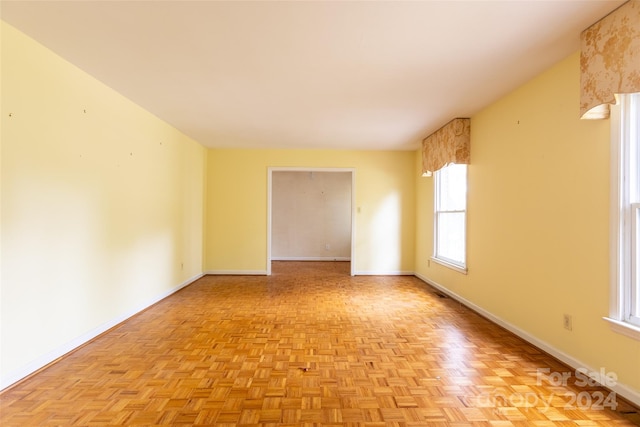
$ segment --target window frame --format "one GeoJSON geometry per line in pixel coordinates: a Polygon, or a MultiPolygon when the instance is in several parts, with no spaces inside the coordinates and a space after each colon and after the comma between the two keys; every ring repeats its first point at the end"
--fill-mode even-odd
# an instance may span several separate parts
{"type": "MultiPolygon", "coordinates": [[[[468,184],[468,165],[464,164],[456,166],[463,166],[465,171],[464,210],[446,210],[440,209],[440,204],[442,189],[440,184],[441,180],[440,173],[444,168],[433,173],[434,181],[434,215],[433,224],[434,228],[433,241],[433,254],[430,259],[439,264],[464,274],[468,273],[467,264],[467,212],[468,208],[467,204],[468,184]],[[464,259],[461,263],[457,260],[451,259],[438,254],[438,242],[439,236],[438,229],[438,225],[440,214],[446,214],[448,213],[460,213],[464,214],[463,228],[464,242],[464,259]]],[[[455,164],[446,165],[445,168],[453,165],[455,164]]]]}
{"type": "Polygon", "coordinates": [[[611,267],[609,316],[604,318],[608,321],[614,331],[640,341],[640,181],[640,124],[632,119],[640,114],[640,94],[617,96],[617,104],[611,107],[611,188],[610,261],[611,267]]]}
{"type": "MultiPolygon", "coordinates": [[[[640,202],[634,202],[630,204],[631,216],[631,283],[630,296],[629,296],[631,307],[630,309],[629,322],[636,326],[640,327],[640,202]]],[[[640,170],[640,161],[638,167],[640,170]]]]}

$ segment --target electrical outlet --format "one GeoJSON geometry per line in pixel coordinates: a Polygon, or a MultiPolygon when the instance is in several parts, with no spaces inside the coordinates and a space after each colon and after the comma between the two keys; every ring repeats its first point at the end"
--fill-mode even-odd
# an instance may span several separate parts
{"type": "Polygon", "coordinates": [[[330,244],[326,244],[325,246],[325,250],[328,251],[330,250],[330,244]]]}
{"type": "Polygon", "coordinates": [[[564,314],[563,321],[563,327],[568,330],[571,331],[572,329],[572,316],[567,314],[564,314]]]}

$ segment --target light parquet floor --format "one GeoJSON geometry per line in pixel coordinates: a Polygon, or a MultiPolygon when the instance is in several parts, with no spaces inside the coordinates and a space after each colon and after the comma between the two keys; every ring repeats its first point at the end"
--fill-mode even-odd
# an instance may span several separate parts
{"type": "Polygon", "coordinates": [[[539,373],[546,368],[549,375],[571,371],[565,366],[450,299],[443,298],[415,277],[349,277],[349,263],[320,263],[274,262],[272,277],[207,276],[129,320],[0,395],[0,426],[210,425],[235,426],[635,426],[639,419],[633,408],[620,401],[617,412],[595,404],[609,391],[555,383],[539,373]]]}

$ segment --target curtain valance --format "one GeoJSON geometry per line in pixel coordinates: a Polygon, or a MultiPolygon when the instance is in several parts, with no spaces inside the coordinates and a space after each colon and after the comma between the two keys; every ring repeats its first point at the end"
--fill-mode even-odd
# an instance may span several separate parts
{"type": "Polygon", "coordinates": [[[452,120],[422,141],[423,174],[429,176],[436,171],[451,163],[462,164],[469,164],[470,158],[470,118],[457,118],[452,120]]]}
{"type": "Polygon", "coordinates": [[[587,119],[609,118],[609,104],[615,104],[615,94],[640,92],[640,0],[630,0],[581,33],[581,54],[580,58],[581,78],[580,117],[587,119]]]}

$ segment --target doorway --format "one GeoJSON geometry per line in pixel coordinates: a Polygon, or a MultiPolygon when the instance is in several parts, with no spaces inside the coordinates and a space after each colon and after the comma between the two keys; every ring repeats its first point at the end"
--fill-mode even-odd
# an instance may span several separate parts
{"type": "Polygon", "coordinates": [[[355,197],[355,170],[350,168],[273,168],[268,169],[268,198],[267,275],[271,274],[272,261],[350,261],[350,274],[354,276],[354,253],[355,219],[354,215],[355,197]]]}

